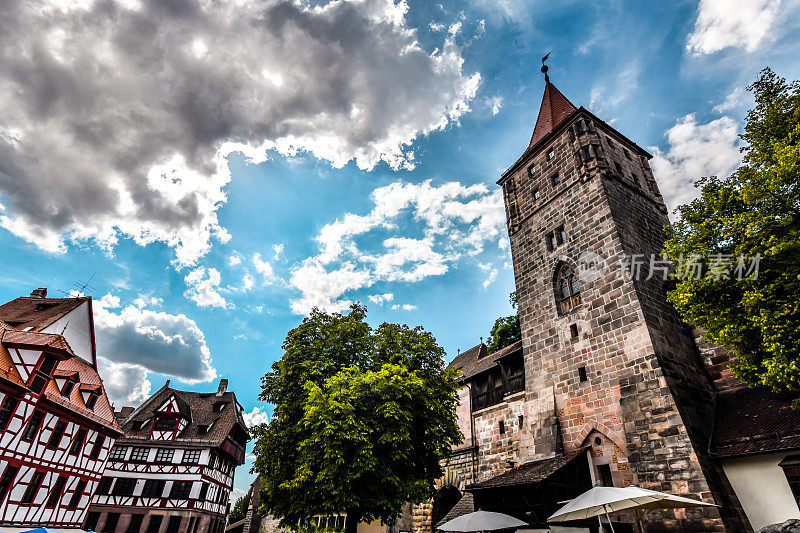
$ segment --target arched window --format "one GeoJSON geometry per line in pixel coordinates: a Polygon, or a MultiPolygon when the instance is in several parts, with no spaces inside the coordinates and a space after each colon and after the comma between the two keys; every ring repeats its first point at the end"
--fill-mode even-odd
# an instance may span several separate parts
{"type": "Polygon", "coordinates": [[[571,267],[567,265],[561,265],[557,272],[555,288],[556,292],[556,299],[558,302],[560,313],[567,313],[581,303],[580,287],[577,277],[571,267]]]}

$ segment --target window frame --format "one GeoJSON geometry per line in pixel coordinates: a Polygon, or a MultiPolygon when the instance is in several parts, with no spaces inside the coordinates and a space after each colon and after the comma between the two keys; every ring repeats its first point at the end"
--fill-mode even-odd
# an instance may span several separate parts
{"type": "Polygon", "coordinates": [[[581,288],[576,274],[573,268],[566,264],[562,263],[558,267],[556,271],[554,289],[559,313],[563,315],[567,314],[582,304],[581,288]],[[564,290],[566,286],[566,295],[564,290]]]}
{"type": "Polygon", "coordinates": [[[108,459],[115,461],[123,461],[126,459],[127,453],[129,447],[122,445],[115,445],[110,452],[108,459]]]}
{"type": "Polygon", "coordinates": [[[46,449],[53,449],[57,450],[60,443],[63,437],[67,427],[67,423],[63,419],[58,419],[53,429],[46,445],[46,449]]]}
{"type": "Polygon", "coordinates": [[[182,456],[181,461],[182,464],[199,464],[202,453],[202,450],[190,449],[185,449],[182,456]],[[187,454],[191,454],[190,456],[193,460],[187,460],[187,454]]]}
{"type": "Polygon", "coordinates": [[[75,510],[79,506],[80,500],[83,496],[87,483],[87,479],[80,479],[77,484],[68,504],[66,507],[67,510],[75,510]]]}
{"type": "Polygon", "coordinates": [[[117,479],[113,489],[110,494],[113,496],[132,496],[137,484],[137,479],[135,478],[121,477],[117,479]]]}
{"type": "Polygon", "coordinates": [[[97,460],[99,457],[106,439],[106,436],[98,433],[98,435],[93,445],[88,457],[93,460],[97,460]]]}
{"type": "Polygon", "coordinates": [[[157,448],[155,456],[155,462],[160,463],[173,463],[175,448],[157,448]],[[164,455],[168,455],[168,458],[161,457],[164,455]]]}
{"type": "Polygon", "coordinates": [[[170,490],[169,499],[175,499],[186,500],[190,499],[191,491],[193,487],[193,481],[183,480],[177,480],[173,482],[170,490]]]}
{"type": "Polygon", "coordinates": [[[45,473],[39,470],[35,470],[30,482],[27,486],[19,505],[22,506],[30,506],[34,505],[44,479],[45,473]]]}
{"type": "Polygon", "coordinates": [[[20,399],[7,394],[0,405],[0,433],[4,433],[7,429],[10,422],[16,412],[20,399]],[[8,413],[6,420],[3,423],[2,419],[3,413],[8,413]],[[14,405],[9,408],[9,407],[12,403],[14,405]]]}
{"type": "Polygon", "coordinates": [[[79,455],[83,449],[86,440],[88,435],[88,430],[80,426],[73,437],[69,450],[68,455],[79,455]]]}
{"type": "Polygon", "coordinates": [[[560,173],[556,172],[552,175],[551,174],[550,181],[552,186],[555,187],[559,186],[561,183],[560,173]]]}
{"type": "Polygon", "coordinates": [[[50,492],[46,500],[45,505],[46,508],[54,508],[58,506],[62,497],[69,477],[64,475],[59,475],[50,492]]]}
{"type": "Polygon", "coordinates": [[[7,464],[5,469],[0,477],[0,505],[4,502],[6,497],[9,493],[19,472],[20,466],[17,465],[7,464]],[[5,482],[7,485],[3,486],[5,482]]]}
{"type": "Polygon", "coordinates": [[[150,448],[141,446],[134,446],[131,450],[130,456],[128,460],[131,462],[135,462],[140,463],[147,462],[150,454],[150,448]]]}
{"type": "Polygon", "coordinates": [[[163,498],[164,489],[166,484],[165,480],[151,479],[145,481],[142,492],[141,497],[146,498],[163,498]]]}
{"type": "Polygon", "coordinates": [[[39,431],[44,420],[44,412],[36,408],[31,415],[20,437],[22,441],[30,442],[34,440],[39,432],[39,431]],[[36,421],[36,426],[32,425],[38,414],[38,418],[36,421]],[[30,432],[31,436],[27,436],[30,432]]]}

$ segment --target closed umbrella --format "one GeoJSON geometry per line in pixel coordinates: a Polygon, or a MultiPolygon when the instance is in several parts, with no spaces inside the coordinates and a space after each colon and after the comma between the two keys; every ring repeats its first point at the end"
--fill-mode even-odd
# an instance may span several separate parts
{"type": "Polygon", "coordinates": [[[489,531],[514,528],[528,525],[512,516],[501,513],[484,511],[476,511],[455,518],[438,527],[441,531],[449,531],[466,533],[471,532],[489,531]]]}

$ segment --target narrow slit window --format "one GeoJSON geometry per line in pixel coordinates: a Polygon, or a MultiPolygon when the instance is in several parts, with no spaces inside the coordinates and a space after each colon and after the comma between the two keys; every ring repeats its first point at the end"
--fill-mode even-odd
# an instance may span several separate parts
{"type": "Polygon", "coordinates": [[[555,173],[555,174],[551,176],[551,182],[553,186],[555,186],[559,185],[561,181],[558,173],[555,173]]]}
{"type": "Polygon", "coordinates": [[[570,334],[572,339],[577,339],[579,335],[578,327],[577,324],[571,324],[570,327],[570,334]]]}
{"type": "Polygon", "coordinates": [[[587,381],[588,379],[586,368],[587,367],[583,366],[578,368],[579,379],[582,383],[583,382],[587,381]]]}
{"type": "Polygon", "coordinates": [[[499,421],[499,434],[505,434],[505,424],[503,420],[499,421]]]}

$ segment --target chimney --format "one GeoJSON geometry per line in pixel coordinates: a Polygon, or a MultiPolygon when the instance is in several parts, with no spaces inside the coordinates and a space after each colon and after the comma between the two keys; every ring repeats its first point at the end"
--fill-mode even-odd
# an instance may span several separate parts
{"type": "Polygon", "coordinates": [[[222,396],[227,390],[228,383],[228,379],[223,377],[220,381],[216,395],[218,396],[222,396]]]}
{"type": "Polygon", "coordinates": [[[47,294],[47,288],[38,288],[34,290],[33,290],[30,295],[31,298],[46,298],[47,294]]]}

